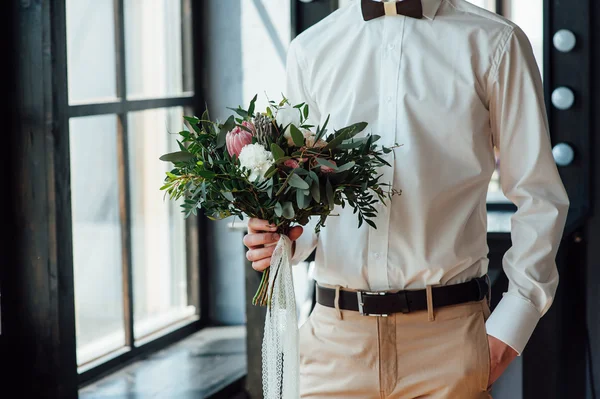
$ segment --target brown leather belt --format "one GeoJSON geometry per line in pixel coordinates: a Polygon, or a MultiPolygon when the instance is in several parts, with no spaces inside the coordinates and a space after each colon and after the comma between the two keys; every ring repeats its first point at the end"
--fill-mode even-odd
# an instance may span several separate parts
{"type": "MultiPolygon", "coordinates": [[[[340,288],[339,295],[339,308],[345,310],[352,310],[368,316],[385,316],[395,313],[407,313],[418,311],[427,310],[427,299],[426,290],[407,290],[395,292],[346,291],[340,288]]],[[[435,308],[482,300],[488,295],[489,284],[486,275],[460,284],[432,287],[433,308],[435,308]]],[[[316,299],[319,304],[329,307],[335,307],[335,289],[324,287],[317,285],[316,292],[316,299]]]]}

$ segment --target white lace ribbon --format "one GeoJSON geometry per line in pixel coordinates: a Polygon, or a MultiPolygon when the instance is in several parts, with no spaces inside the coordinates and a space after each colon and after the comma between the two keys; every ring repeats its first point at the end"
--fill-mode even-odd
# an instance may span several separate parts
{"type": "Polygon", "coordinates": [[[262,367],[263,393],[265,399],[299,399],[299,347],[296,305],[291,266],[292,242],[288,237],[282,234],[273,253],[270,267],[268,291],[271,295],[267,307],[262,348],[262,367]]]}

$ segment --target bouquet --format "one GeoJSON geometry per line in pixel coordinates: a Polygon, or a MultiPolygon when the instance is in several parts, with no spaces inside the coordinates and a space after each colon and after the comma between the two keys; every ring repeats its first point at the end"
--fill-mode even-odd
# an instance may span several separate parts
{"type": "MultiPolygon", "coordinates": [[[[247,108],[229,108],[235,113],[222,123],[211,120],[207,110],[201,117],[184,117],[192,129],[179,132],[179,151],[164,155],[159,159],[174,163],[174,168],[168,173],[163,188],[171,199],[184,198],[182,206],[186,217],[200,209],[211,219],[223,219],[233,216],[242,219],[246,216],[267,220],[276,225],[281,237],[273,254],[270,267],[264,271],[260,285],[253,299],[253,304],[268,306],[263,350],[276,350],[292,357],[298,354],[287,354],[281,341],[293,336],[293,331],[286,335],[281,329],[288,325],[296,325],[296,313],[290,267],[291,243],[286,235],[293,224],[306,225],[311,217],[318,218],[317,232],[323,227],[337,205],[353,207],[360,228],[363,222],[375,228],[375,204],[380,201],[384,202],[397,192],[387,183],[381,182],[378,168],[390,165],[381,157],[393,149],[375,146],[380,136],[361,134],[368,125],[362,121],[328,133],[329,116],[322,126],[309,125],[309,106],[304,103],[292,105],[285,97],[279,102],[270,101],[264,112],[256,112],[256,95],[247,108]]],[[[292,370],[287,378],[279,357],[272,363],[263,357],[263,381],[265,385],[265,397],[294,397],[297,387],[292,386],[297,370],[292,370]],[[277,382],[271,385],[265,375],[278,374],[277,382]],[[286,378],[291,385],[284,389],[286,378]]]]}

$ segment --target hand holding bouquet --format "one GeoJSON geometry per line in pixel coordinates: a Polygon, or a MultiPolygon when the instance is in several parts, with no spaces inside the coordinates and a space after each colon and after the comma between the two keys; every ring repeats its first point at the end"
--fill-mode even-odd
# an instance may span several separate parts
{"type": "MultiPolygon", "coordinates": [[[[378,168],[390,165],[381,157],[391,149],[374,145],[380,137],[375,135],[359,135],[368,126],[363,121],[327,134],[328,117],[323,126],[309,125],[309,105],[303,104],[292,105],[285,98],[278,103],[271,101],[264,112],[256,112],[256,95],[247,109],[232,109],[235,113],[223,123],[212,121],[206,111],[202,117],[185,117],[192,130],[180,132],[180,151],[162,156],[160,160],[172,162],[175,168],[168,173],[163,187],[172,199],[184,198],[183,209],[186,215],[195,214],[200,207],[210,219],[221,219],[236,216],[241,219],[245,216],[266,220],[276,227],[281,236],[272,257],[270,267],[264,271],[260,286],[253,300],[254,305],[268,305],[267,322],[273,329],[265,329],[265,343],[272,339],[273,345],[263,345],[263,350],[280,350],[289,357],[298,356],[280,348],[285,325],[296,325],[296,312],[290,266],[291,242],[286,235],[293,224],[306,225],[311,217],[319,218],[316,227],[317,232],[324,226],[336,205],[352,207],[357,217],[359,228],[364,222],[375,228],[375,203],[386,200],[396,193],[388,183],[381,182],[378,168]]],[[[291,385],[284,389],[282,381],[286,379],[281,366],[282,359],[269,363],[263,356],[264,375],[278,374],[278,385],[265,382],[265,397],[274,397],[275,385],[293,397],[296,387],[291,385]]],[[[286,340],[294,336],[295,327],[285,334],[286,340]]],[[[293,381],[296,370],[292,370],[288,381],[293,381]]]]}

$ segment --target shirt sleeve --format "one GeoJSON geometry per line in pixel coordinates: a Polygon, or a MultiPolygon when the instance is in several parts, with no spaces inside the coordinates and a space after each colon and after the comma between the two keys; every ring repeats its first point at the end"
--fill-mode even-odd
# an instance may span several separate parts
{"type": "Polygon", "coordinates": [[[562,236],[569,205],[569,201],[552,155],[548,125],[544,102],[542,80],[529,42],[523,31],[516,27],[510,31],[495,67],[490,74],[489,105],[493,142],[499,151],[501,187],[506,197],[514,203],[518,209],[511,219],[511,234],[512,246],[503,257],[503,269],[509,281],[508,290],[486,323],[488,333],[507,344],[521,354],[538,322],[550,307],[559,281],[555,258],[562,236]]]}
{"type": "MultiPolygon", "coordinates": [[[[319,110],[310,92],[307,88],[308,82],[306,75],[308,72],[307,63],[295,39],[290,45],[287,56],[286,73],[286,91],[284,94],[288,99],[292,105],[303,103],[307,103],[309,107],[309,114],[308,123],[317,126],[321,119],[319,110]]],[[[295,265],[305,260],[313,252],[317,245],[318,237],[314,231],[317,220],[313,217],[310,222],[304,227],[304,231],[300,238],[296,241],[294,255],[292,259],[292,264],[295,265]]]]}

